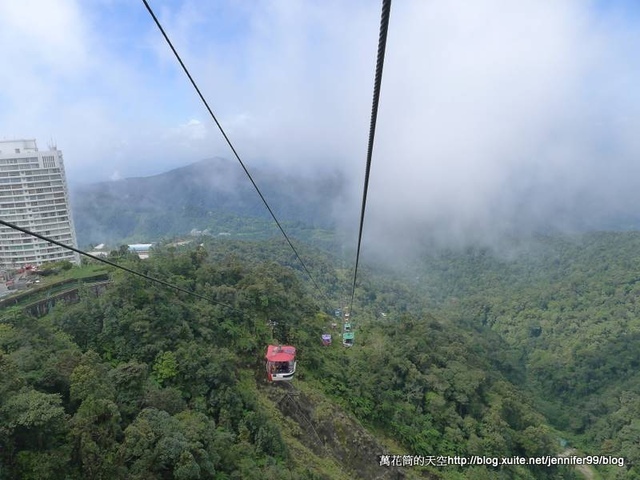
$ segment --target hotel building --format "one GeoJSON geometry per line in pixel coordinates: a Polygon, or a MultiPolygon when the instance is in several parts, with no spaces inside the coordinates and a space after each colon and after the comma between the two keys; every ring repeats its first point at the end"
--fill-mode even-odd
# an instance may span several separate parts
{"type": "MultiPolygon", "coordinates": [[[[13,141],[0,141],[0,218],[8,222],[63,243],[78,248],[70,208],[62,152],[51,146],[47,151],[39,151],[35,140],[15,140],[13,141]]],[[[28,265],[39,265],[45,262],[64,260],[79,263],[79,254],[10,228],[0,225],[0,269],[19,268],[28,265]]]]}

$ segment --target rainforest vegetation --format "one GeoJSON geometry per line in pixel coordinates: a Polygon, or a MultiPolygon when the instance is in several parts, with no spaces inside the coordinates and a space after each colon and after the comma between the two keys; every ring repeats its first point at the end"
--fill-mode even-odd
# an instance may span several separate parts
{"type": "MultiPolygon", "coordinates": [[[[319,288],[310,283],[283,242],[203,238],[200,247],[156,247],[145,261],[121,249],[112,253],[112,260],[208,298],[191,297],[110,268],[111,283],[100,296],[82,286],[78,303],[59,303],[47,315],[36,318],[17,306],[0,310],[0,479],[121,479],[265,479],[400,478],[398,468],[380,466],[378,455],[520,457],[556,456],[569,448],[581,454],[624,457],[624,466],[592,467],[586,474],[609,479],[640,478],[640,347],[640,234],[606,233],[569,237],[542,237],[505,248],[433,252],[403,269],[363,267],[352,311],[357,344],[349,350],[341,346],[333,310],[344,305],[352,274],[339,258],[305,245],[300,250],[319,288]],[[266,346],[275,341],[298,347],[298,371],[290,386],[266,383],[263,361],[266,346]],[[333,345],[324,348],[319,339],[326,332],[334,333],[333,345]]],[[[404,467],[403,478],[480,479],[582,479],[586,473],[569,466],[432,466],[404,467]]]]}

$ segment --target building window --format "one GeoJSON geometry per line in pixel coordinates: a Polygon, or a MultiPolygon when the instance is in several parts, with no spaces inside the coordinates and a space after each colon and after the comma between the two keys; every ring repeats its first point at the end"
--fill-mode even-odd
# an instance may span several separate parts
{"type": "Polygon", "coordinates": [[[43,164],[43,168],[53,168],[56,166],[55,163],[55,157],[51,155],[46,156],[44,155],[42,156],[43,164]]]}

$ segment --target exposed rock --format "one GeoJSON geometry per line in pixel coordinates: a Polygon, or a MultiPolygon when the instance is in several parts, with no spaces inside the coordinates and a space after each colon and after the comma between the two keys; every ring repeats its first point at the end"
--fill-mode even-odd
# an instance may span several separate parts
{"type": "Polygon", "coordinates": [[[318,398],[314,398],[296,389],[293,384],[275,386],[269,389],[268,395],[275,402],[277,407],[284,416],[292,420],[300,427],[294,435],[297,439],[317,456],[330,457],[346,469],[352,478],[391,480],[399,480],[425,478],[438,479],[436,475],[412,469],[380,466],[380,454],[390,454],[389,449],[382,444],[354,418],[328,401],[318,398]]]}

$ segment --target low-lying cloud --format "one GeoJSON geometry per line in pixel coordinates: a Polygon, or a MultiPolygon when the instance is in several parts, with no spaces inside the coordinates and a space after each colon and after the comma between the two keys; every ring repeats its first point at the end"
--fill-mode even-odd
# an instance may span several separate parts
{"type": "Polygon", "coordinates": [[[607,221],[633,214],[640,195],[638,182],[640,145],[634,132],[640,124],[640,100],[631,87],[638,80],[640,63],[632,54],[638,35],[638,24],[628,25],[610,12],[598,11],[590,2],[415,2],[395,12],[384,82],[378,142],[370,197],[370,239],[404,240],[414,235],[447,245],[476,241],[492,241],[504,235],[550,229],[602,228],[607,221]]]}
{"type": "MultiPolygon", "coordinates": [[[[489,241],[504,235],[546,229],[598,228],[621,218],[633,222],[638,201],[640,96],[637,91],[640,62],[635,50],[640,36],[640,14],[629,2],[525,0],[510,2],[494,0],[441,2],[409,0],[393,4],[364,239],[387,250],[428,240],[441,244],[489,241]]],[[[341,170],[349,182],[351,200],[334,207],[347,229],[357,226],[365,158],[379,19],[379,4],[367,1],[258,1],[251,5],[234,2],[151,2],[246,164],[308,174],[316,169],[341,170]]],[[[52,135],[65,153],[68,175],[75,181],[150,174],[217,155],[234,159],[144,10],[125,0],[89,2],[59,0],[58,23],[68,26],[48,43],[19,27],[19,8],[4,6],[0,16],[0,50],[17,68],[0,72],[0,135],[37,136],[42,144],[52,135]]],[[[45,13],[53,8],[47,1],[30,0],[29,8],[45,13]]]]}

